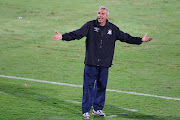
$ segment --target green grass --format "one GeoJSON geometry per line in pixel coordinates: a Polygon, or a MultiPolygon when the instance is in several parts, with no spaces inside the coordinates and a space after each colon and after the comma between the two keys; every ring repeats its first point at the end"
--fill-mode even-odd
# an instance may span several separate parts
{"type": "MultiPolygon", "coordinates": [[[[97,9],[101,6],[106,6],[110,11],[109,21],[117,25],[123,31],[129,33],[133,36],[143,36],[146,32],[150,36],[154,37],[153,41],[148,43],[144,43],[140,46],[127,44],[117,41],[113,63],[114,64],[110,69],[108,84],[108,89],[112,89],[126,91],[130,91],[148,94],[170,97],[180,98],[180,62],[180,41],[179,43],[180,33],[179,29],[180,23],[180,1],[178,0],[115,0],[51,0],[53,1],[45,0],[0,0],[0,75],[14,76],[28,78],[81,85],[83,82],[83,76],[85,49],[85,38],[69,42],[57,41],[51,40],[51,36],[55,35],[54,30],[57,30],[62,33],[69,32],[79,28],[88,21],[96,18],[97,9]],[[18,17],[24,17],[20,21],[18,17]]],[[[4,78],[0,78],[0,119],[5,120],[45,120],[82,119],[81,108],[81,104],[71,103],[65,101],[67,100],[82,101],[82,88],[76,88],[56,85],[4,78]]],[[[180,102],[178,101],[119,93],[107,92],[106,99],[106,105],[125,108],[131,108],[139,111],[112,118],[105,118],[106,119],[119,120],[176,120],[180,119],[180,102]]],[[[121,113],[125,111],[105,106],[104,112],[108,115],[121,113]]],[[[102,118],[90,116],[94,119],[101,120],[102,118]]]]}

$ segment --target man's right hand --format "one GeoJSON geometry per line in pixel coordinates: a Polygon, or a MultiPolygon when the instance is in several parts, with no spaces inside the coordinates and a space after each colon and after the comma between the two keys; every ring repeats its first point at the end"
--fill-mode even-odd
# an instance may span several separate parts
{"type": "Polygon", "coordinates": [[[50,37],[54,40],[62,40],[62,34],[56,31],[54,31],[58,34],[56,36],[50,37]]]}

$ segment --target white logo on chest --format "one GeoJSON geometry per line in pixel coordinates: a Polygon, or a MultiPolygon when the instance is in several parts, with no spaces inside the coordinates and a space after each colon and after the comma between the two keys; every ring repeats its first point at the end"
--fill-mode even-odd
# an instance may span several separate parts
{"type": "Polygon", "coordinates": [[[112,31],[113,30],[109,29],[107,34],[110,35],[112,35],[112,31]]]}
{"type": "Polygon", "coordinates": [[[94,27],[94,31],[97,32],[99,32],[99,28],[98,27],[94,27]]]}

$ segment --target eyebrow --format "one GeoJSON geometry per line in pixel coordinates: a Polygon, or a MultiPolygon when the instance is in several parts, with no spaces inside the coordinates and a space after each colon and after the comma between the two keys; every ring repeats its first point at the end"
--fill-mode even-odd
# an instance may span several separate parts
{"type": "MultiPolygon", "coordinates": [[[[105,14],[105,12],[102,12],[102,14],[105,14]]],[[[97,13],[100,14],[100,12],[97,13]]]]}

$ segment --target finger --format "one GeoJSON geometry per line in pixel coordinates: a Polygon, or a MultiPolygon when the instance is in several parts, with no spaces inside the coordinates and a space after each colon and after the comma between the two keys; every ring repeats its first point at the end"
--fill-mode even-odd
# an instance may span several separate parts
{"type": "Polygon", "coordinates": [[[149,38],[147,37],[145,41],[145,42],[149,42],[149,41],[153,40],[153,38],[149,38]]]}
{"type": "Polygon", "coordinates": [[[51,37],[53,40],[58,39],[56,38],[58,37],[55,36],[51,37]]]}
{"type": "Polygon", "coordinates": [[[54,40],[59,40],[61,39],[55,36],[52,36],[54,37],[50,37],[54,40]]]}
{"type": "Polygon", "coordinates": [[[55,40],[59,40],[60,39],[54,38],[51,39],[55,40]]]}
{"type": "Polygon", "coordinates": [[[50,38],[52,38],[54,41],[55,37],[54,36],[50,38]]]}
{"type": "Polygon", "coordinates": [[[149,38],[149,41],[153,40],[153,38],[149,38]]]}

